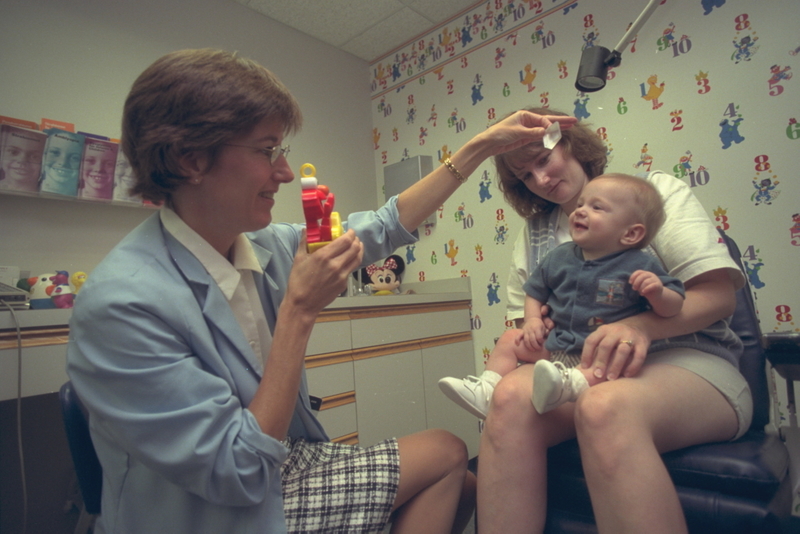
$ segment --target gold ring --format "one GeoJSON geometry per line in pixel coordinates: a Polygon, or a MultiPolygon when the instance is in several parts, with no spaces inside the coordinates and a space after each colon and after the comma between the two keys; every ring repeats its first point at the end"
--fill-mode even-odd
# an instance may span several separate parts
{"type": "Polygon", "coordinates": [[[620,344],[626,344],[630,347],[633,347],[634,344],[632,340],[622,340],[621,339],[620,344]]]}

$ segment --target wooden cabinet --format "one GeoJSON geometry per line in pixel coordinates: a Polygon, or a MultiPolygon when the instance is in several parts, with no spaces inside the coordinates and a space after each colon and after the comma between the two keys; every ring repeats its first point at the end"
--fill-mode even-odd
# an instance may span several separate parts
{"type": "MultiPolygon", "coordinates": [[[[470,321],[470,298],[468,278],[454,284],[430,282],[416,289],[435,291],[444,286],[445,291],[407,295],[339,298],[319,316],[307,348],[306,365],[310,394],[324,399],[318,417],[333,440],[368,446],[389,437],[398,437],[429,428],[445,428],[465,440],[471,456],[477,455],[479,433],[477,419],[447,399],[438,388],[437,381],[444,376],[464,376],[476,373],[470,321]]],[[[23,329],[23,397],[54,393],[67,380],[65,361],[70,309],[19,312],[23,329]]],[[[16,398],[17,360],[16,335],[9,317],[0,322],[0,401],[16,398]]]]}
{"type": "Polygon", "coordinates": [[[437,381],[444,376],[463,376],[476,373],[469,312],[470,301],[467,295],[417,295],[339,299],[338,308],[326,310],[320,317],[310,340],[306,361],[310,394],[324,399],[318,417],[334,440],[368,446],[390,437],[398,437],[429,428],[444,428],[459,436],[467,443],[471,457],[477,454],[479,437],[478,420],[450,401],[439,390],[437,381]],[[349,339],[350,347],[344,349],[341,344],[349,339]]]}

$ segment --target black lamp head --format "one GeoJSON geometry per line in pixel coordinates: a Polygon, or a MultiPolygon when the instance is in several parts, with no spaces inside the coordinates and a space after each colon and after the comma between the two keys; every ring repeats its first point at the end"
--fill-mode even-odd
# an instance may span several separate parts
{"type": "Polygon", "coordinates": [[[620,41],[613,51],[609,51],[607,48],[596,46],[585,48],[582,54],[575,86],[580,92],[596,92],[605,86],[609,67],[618,67],[621,63],[621,54],[626,48],[632,39],[642,27],[663,0],[649,0],[648,4],[634,22],[630,25],[620,41]]]}
{"type": "Polygon", "coordinates": [[[615,67],[621,64],[621,54],[615,50],[613,52],[604,47],[598,46],[585,48],[582,54],[575,86],[580,92],[593,92],[598,91],[605,86],[609,67],[615,67]]]}

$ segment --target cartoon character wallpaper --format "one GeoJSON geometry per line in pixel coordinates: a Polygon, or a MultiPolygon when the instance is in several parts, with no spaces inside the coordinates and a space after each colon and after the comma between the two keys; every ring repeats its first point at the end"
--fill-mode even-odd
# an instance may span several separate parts
{"type": "MultiPolygon", "coordinates": [[[[481,3],[373,62],[368,72],[384,78],[372,80],[372,126],[381,146],[374,151],[375,173],[382,176],[384,166],[417,155],[429,155],[441,161],[478,133],[514,111],[528,107],[543,107],[576,115],[604,140],[609,158],[607,172],[664,171],[687,185],[709,214],[710,219],[734,238],[743,251],[759,249],[758,259],[747,257],[750,278],[757,278],[757,303],[766,331],[796,327],[773,318],[800,315],[800,281],[786,272],[786,259],[800,252],[800,228],[791,216],[799,211],[789,192],[797,189],[793,174],[800,142],[796,102],[800,100],[800,78],[791,75],[800,52],[796,36],[800,13],[787,14],[797,0],[774,0],[779,4],[724,0],[690,0],[661,3],[624,51],[621,65],[608,70],[606,87],[594,93],[576,92],[574,85],[583,47],[613,47],[646,3],[637,0],[529,2],[497,1],[481,3]],[[425,136],[420,138],[420,121],[407,125],[404,113],[387,114],[384,109],[407,110],[412,102],[425,122],[425,136]],[[727,206],[726,220],[716,222],[711,212],[719,205],[727,206]],[[461,42],[461,28],[469,24],[471,41],[461,42]]],[[[425,251],[425,282],[456,278],[469,273],[474,313],[482,319],[472,327],[477,370],[482,364],[481,348],[490,346],[506,325],[506,283],[512,256],[524,246],[519,237],[526,222],[506,203],[494,162],[489,157],[439,209],[436,224],[420,231],[416,251],[425,251]]],[[[399,251],[406,258],[411,249],[399,251]]]]}

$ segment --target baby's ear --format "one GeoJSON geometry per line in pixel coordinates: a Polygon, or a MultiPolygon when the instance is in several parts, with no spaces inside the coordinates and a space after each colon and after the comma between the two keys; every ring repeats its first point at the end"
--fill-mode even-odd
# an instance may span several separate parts
{"type": "Polygon", "coordinates": [[[627,228],[620,241],[625,246],[632,247],[638,244],[646,236],[646,229],[644,225],[640,223],[636,223],[627,228]]]}

